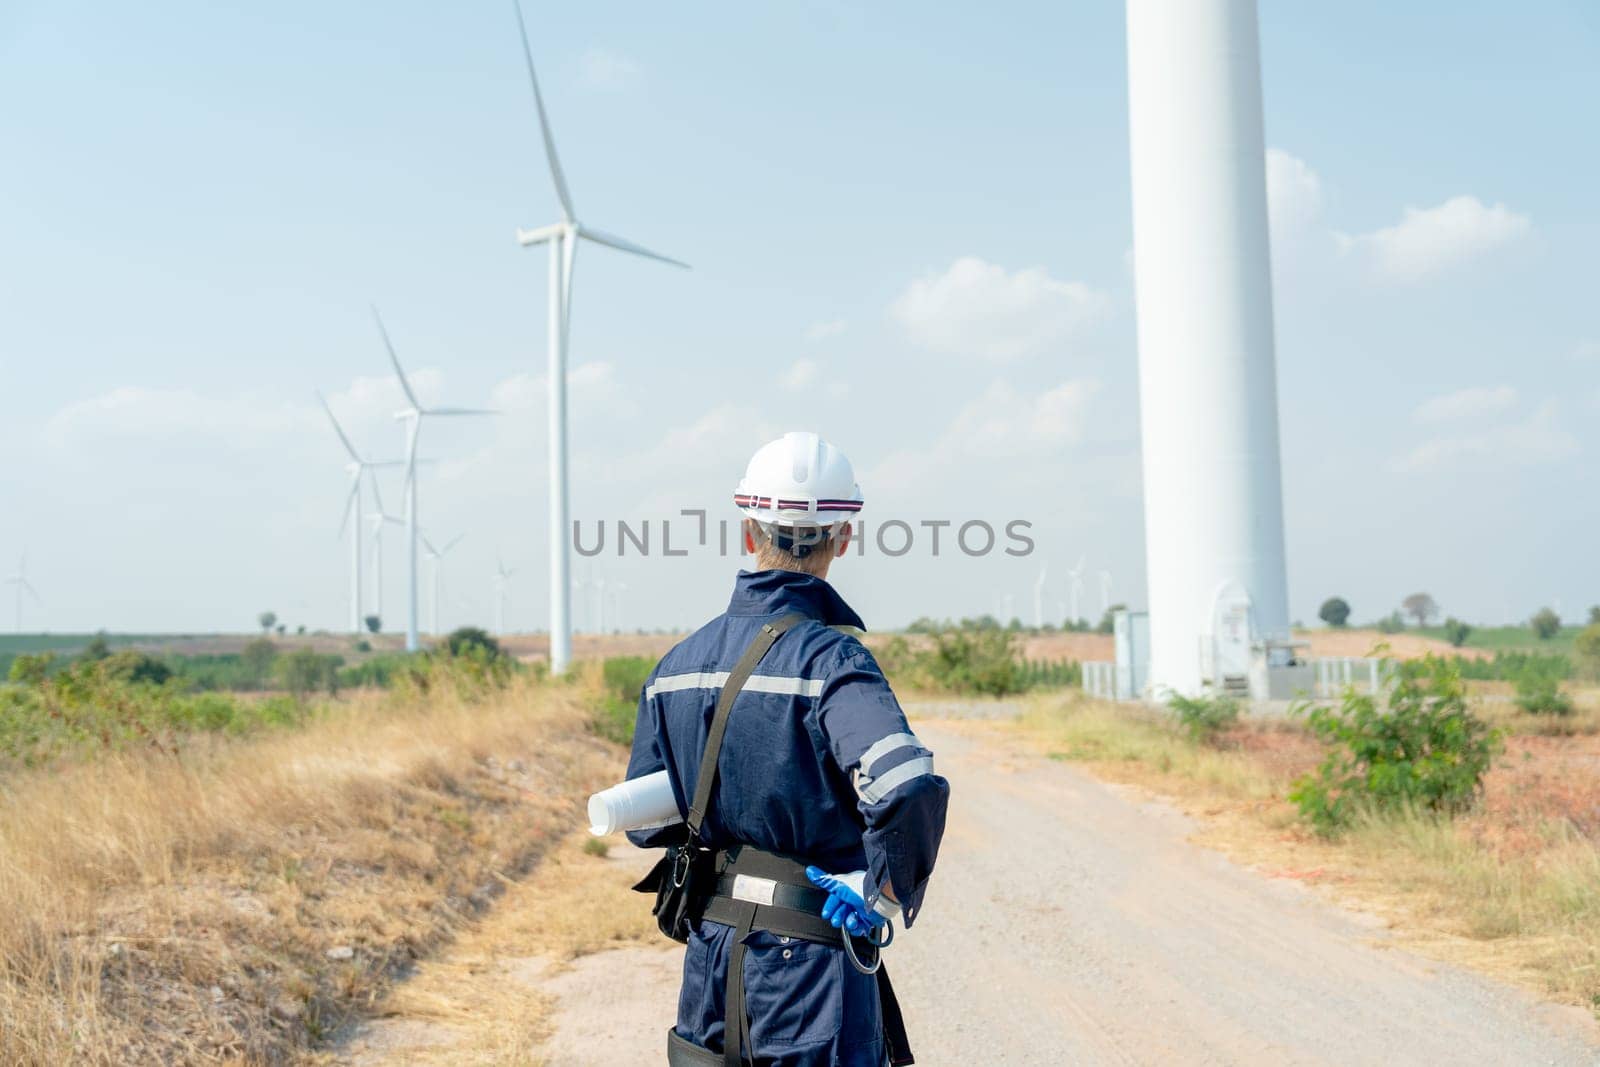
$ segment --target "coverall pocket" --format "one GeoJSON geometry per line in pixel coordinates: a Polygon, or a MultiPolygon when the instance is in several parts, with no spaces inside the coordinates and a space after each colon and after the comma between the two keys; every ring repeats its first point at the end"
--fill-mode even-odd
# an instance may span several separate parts
{"type": "Polygon", "coordinates": [[[842,952],[829,946],[794,938],[784,941],[776,935],[764,932],[750,935],[745,961],[745,983],[752,1042],[757,1050],[831,1045],[839,1039],[843,1020],[842,952]]]}

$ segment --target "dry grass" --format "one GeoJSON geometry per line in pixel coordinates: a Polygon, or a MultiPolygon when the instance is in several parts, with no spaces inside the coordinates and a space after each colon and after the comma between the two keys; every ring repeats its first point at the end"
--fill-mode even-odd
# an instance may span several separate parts
{"type": "Polygon", "coordinates": [[[300,730],[190,749],[177,756],[127,753],[47,773],[19,773],[0,784],[0,1062],[11,1064],[249,1061],[279,1061],[308,1046],[381,994],[414,960],[456,933],[580,819],[580,797],[616,775],[616,751],[585,730],[590,689],[543,687],[521,680],[478,701],[443,693],[405,701],[364,693],[300,730]]]}
{"type": "Polygon", "coordinates": [[[1293,723],[1252,720],[1220,737],[1215,747],[1192,744],[1169,725],[1164,713],[1104,704],[1076,696],[1041,698],[1023,724],[1036,744],[1058,757],[1087,762],[1097,774],[1170,796],[1207,821],[1198,838],[1272,874],[1326,886],[1339,898],[1381,914],[1404,940],[1434,955],[1512,979],[1558,999],[1600,1012],[1600,773],[1600,737],[1590,730],[1595,710],[1586,703],[1555,738],[1550,722],[1503,706],[1487,710],[1509,734],[1506,749],[1487,779],[1482,802],[1475,811],[1452,822],[1420,814],[1371,817],[1337,840],[1322,840],[1304,828],[1285,796],[1290,782],[1317,762],[1321,748],[1293,723]]]}
{"type": "Polygon", "coordinates": [[[462,933],[450,949],[392,992],[376,1009],[381,1018],[364,1027],[348,1043],[357,1063],[386,1060],[402,1049],[405,1063],[419,1065],[498,1065],[502,1067],[530,1067],[543,1062],[540,1052],[553,1002],[544,989],[546,979],[581,955],[630,945],[666,943],[654,925],[646,899],[628,890],[642,871],[635,869],[645,856],[623,843],[612,857],[591,846],[587,833],[580,830],[553,847],[530,878],[510,888],[503,903],[462,933]]]}

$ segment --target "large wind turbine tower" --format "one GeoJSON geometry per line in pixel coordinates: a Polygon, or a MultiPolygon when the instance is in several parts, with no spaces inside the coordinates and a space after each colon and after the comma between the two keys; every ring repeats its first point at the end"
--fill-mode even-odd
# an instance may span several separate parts
{"type": "Polygon", "coordinates": [[[1154,690],[1195,694],[1205,681],[1234,688],[1264,655],[1271,666],[1287,659],[1289,632],[1283,526],[1256,0],[1127,0],[1129,110],[1145,515],[1151,646],[1149,680],[1154,690]]]}

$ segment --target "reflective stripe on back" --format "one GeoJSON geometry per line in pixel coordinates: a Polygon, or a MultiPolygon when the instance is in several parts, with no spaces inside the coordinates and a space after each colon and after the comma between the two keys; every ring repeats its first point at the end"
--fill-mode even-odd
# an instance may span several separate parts
{"type": "MultiPolygon", "coordinates": [[[[793,677],[752,674],[744,687],[745,691],[812,697],[820,696],[825,680],[793,677]]],[[[659,677],[645,689],[645,696],[649,699],[657,694],[692,689],[720,689],[728,682],[730,671],[689,673],[659,677]]]]}

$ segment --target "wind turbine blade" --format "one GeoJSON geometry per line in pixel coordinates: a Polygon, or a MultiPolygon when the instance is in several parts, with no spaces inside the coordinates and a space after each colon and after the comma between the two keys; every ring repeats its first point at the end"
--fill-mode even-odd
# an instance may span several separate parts
{"type": "Polygon", "coordinates": [[[386,349],[403,391],[412,408],[419,411],[421,406],[410,385],[404,373],[382,319],[374,305],[372,311],[386,349]]]}
{"type": "Polygon", "coordinates": [[[429,541],[426,535],[419,531],[418,535],[419,539],[430,556],[437,558],[440,554],[429,541]]]}
{"type": "Polygon", "coordinates": [[[577,231],[580,236],[615,249],[653,259],[686,269],[690,269],[688,264],[655,252],[620,237],[584,226],[577,231]]]}
{"type": "Polygon", "coordinates": [[[363,462],[355,447],[342,428],[323,395],[317,390],[317,396],[340,440],[353,460],[358,463],[363,462]]]}
{"type": "Polygon", "coordinates": [[[35,588],[25,578],[20,580],[21,588],[25,590],[36,604],[42,606],[42,600],[35,588]]]}
{"type": "Polygon", "coordinates": [[[428,416],[476,416],[499,415],[500,411],[493,409],[452,408],[436,408],[424,409],[424,414],[428,416]]]}
{"type": "Polygon", "coordinates": [[[520,38],[538,114],[541,133],[547,153],[547,159],[562,211],[563,218],[570,221],[575,215],[570,195],[560,163],[540,89],[523,16],[520,0],[514,0],[520,38]]]}
{"type": "Polygon", "coordinates": [[[360,479],[359,474],[352,483],[350,492],[349,492],[339,528],[339,537],[343,536],[346,530],[350,516],[355,506],[360,489],[360,479]]]}
{"type": "Polygon", "coordinates": [[[446,544],[439,554],[442,555],[446,554],[465,537],[464,533],[457,536],[446,544]]]}

